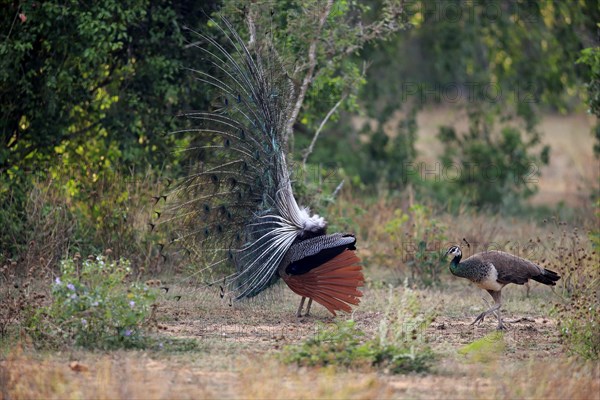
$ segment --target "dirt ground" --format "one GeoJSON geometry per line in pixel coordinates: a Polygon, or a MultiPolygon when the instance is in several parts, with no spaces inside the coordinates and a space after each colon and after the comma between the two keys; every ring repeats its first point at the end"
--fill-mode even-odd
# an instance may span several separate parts
{"type": "Polygon", "coordinates": [[[600,393],[600,370],[598,365],[577,362],[565,355],[556,326],[556,322],[541,305],[552,301],[553,295],[541,285],[533,288],[530,298],[524,298],[524,292],[516,287],[508,291],[503,319],[515,320],[499,340],[490,339],[491,347],[475,351],[465,350],[473,343],[496,334],[496,319],[488,317],[480,326],[470,326],[473,317],[486,306],[479,297],[484,293],[466,285],[458,285],[447,291],[424,290],[417,293],[423,309],[435,310],[437,317],[425,330],[417,332],[406,326],[406,334],[415,335],[430,345],[436,355],[432,371],[421,374],[394,375],[380,370],[348,370],[341,368],[309,368],[283,364],[278,356],[283,346],[298,344],[337,319],[353,318],[359,328],[369,334],[375,334],[384,315],[402,294],[403,288],[366,289],[363,304],[351,315],[332,317],[321,307],[315,304],[312,317],[295,318],[295,309],[299,298],[284,288],[276,288],[272,300],[265,299],[232,307],[196,290],[186,294],[186,287],[171,289],[182,296],[180,301],[165,296],[160,311],[159,337],[166,347],[142,351],[92,352],[78,350],[48,354],[33,353],[28,348],[13,350],[4,362],[4,398],[215,398],[513,398],[518,397],[597,398],[600,393]],[[7,380],[12,389],[7,391],[7,380]]]}

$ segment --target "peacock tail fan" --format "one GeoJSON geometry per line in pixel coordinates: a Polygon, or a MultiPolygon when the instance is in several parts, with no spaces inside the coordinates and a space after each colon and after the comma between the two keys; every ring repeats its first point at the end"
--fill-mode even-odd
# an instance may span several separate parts
{"type": "Polygon", "coordinates": [[[195,276],[209,285],[220,287],[221,295],[239,299],[255,296],[277,280],[277,268],[292,244],[300,236],[325,233],[325,221],[317,215],[309,216],[309,210],[299,207],[293,195],[286,158],[287,152],[284,130],[291,111],[290,94],[293,86],[269,45],[248,47],[227,19],[221,18],[220,25],[211,19],[212,34],[190,31],[196,40],[189,46],[203,53],[210,68],[206,70],[190,70],[192,75],[215,93],[212,111],[189,111],[184,114],[192,123],[192,127],[172,133],[188,137],[189,147],[182,149],[183,175],[171,184],[166,192],[156,197],[160,217],[150,224],[153,229],[164,229],[167,237],[160,246],[159,252],[175,254],[178,260],[189,259],[195,276]]]}

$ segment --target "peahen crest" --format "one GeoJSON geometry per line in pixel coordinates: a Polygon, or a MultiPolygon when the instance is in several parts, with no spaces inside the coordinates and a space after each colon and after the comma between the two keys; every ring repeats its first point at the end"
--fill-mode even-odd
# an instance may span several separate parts
{"type": "Polygon", "coordinates": [[[277,269],[295,241],[325,234],[326,222],[321,216],[311,215],[308,209],[299,207],[293,195],[287,161],[288,150],[283,130],[291,112],[291,96],[293,87],[274,51],[269,46],[249,48],[227,19],[222,18],[220,25],[211,20],[218,33],[216,37],[200,32],[193,32],[199,40],[191,45],[206,56],[209,70],[191,70],[192,75],[216,93],[213,110],[192,112],[184,114],[193,122],[193,128],[174,133],[191,137],[189,148],[184,149],[184,176],[170,186],[170,191],[157,197],[163,207],[157,220],[152,222],[152,227],[167,226],[171,233],[168,241],[160,251],[176,251],[191,256],[198,265],[197,274],[210,277],[223,286],[222,293],[240,299],[256,295],[278,278],[277,269]]]}

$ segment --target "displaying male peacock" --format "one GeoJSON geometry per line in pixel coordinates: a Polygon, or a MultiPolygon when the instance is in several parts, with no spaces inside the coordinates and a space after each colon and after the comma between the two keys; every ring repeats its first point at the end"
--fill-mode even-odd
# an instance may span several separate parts
{"type": "MultiPolygon", "coordinates": [[[[358,289],[364,282],[360,261],[354,253],[356,240],[352,234],[326,234],[327,223],[323,217],[311,214],[308,208],[300,207],[295,199],[287,160],[288,150],[284,127],[291,114],[294,87],[271,44],[246,46],[242,38],[227,19],[222,18],[221,25],[211,21],[219,33],[215,38],[208,34],[194,32],[200,40],[192,46],[203,52],[210,67],[205,70],[192,70],[194,77],[218,92],[212,110],[187,113],[187,117],[194,121],[194,128],[179,131],[192,137],[189,147],[185,149],[186,175],[171,186],[171,192],[155,198],[166,203],[150,226],[167,225],[171,231],[169,245],[185,252],[202,262],[197,274],[208,275],[221,286],[221,297],[228,296],[237,300],[255,296],[281,277],[294,292],[303,297],[297,315],[301,315],[305,298],[309,298],[307,313],[313,300],[327,308],[334,315],[339,311],[351,312],[351,305],[358,305],[362,294],[358,289]]],[[[160,251],[166,251],[166,243],[160,251]]]]}
{"type": "Polygon", "coordinates": [[[523,258],[501,251],[488,251],[475,254],[461,262],[462,252],[459,246],[451,246],[445,254],[453,256],[450,266],[450,272],[456,276],[468,279],[491,295],[495,303],[492,307],[480,314],[471,325],[482,322],[487,315],[495,312],[498,320],[498,329],[505,329],[504,325],[500,315],[501,299],[501,291],[504,286],[511,283],[522,285],[532,279],[546,285],[554,286],[561,277],[553,271],[545,269],[523,258]]]}

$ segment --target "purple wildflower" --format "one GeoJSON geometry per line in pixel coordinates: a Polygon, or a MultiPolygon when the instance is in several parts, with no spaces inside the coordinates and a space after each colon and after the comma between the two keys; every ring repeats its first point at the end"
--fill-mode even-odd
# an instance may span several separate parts
{"type": "Polygon", "coordinates": [[[62,283],[59,277],[57,277],[55,278],[55,282],[58,286],[59,285],[62,283]]]}
{"type": "Polygon", "coordinates": [[[82,317],[81,322],[83,326],[87,326],[87,320],[83,318],[82,317]]]}
{"type": "Polygon", "coordinates": [[[124,336],[128,337],[131,336],[132,332],[130,329],[126,329],[124,332],[124,336]]]}
{"type": "Polygon", "coordinates": [[[133,300],[129,302],[130,307],[133,308],[135,307],[135,300],[134,302],[133,300]]]}
{"type": "Polygon", "coordinates": [[[75,287],[72,283],[68,283],[67,286],[68,289],[72,291],[75,291],[75,287]]]}

